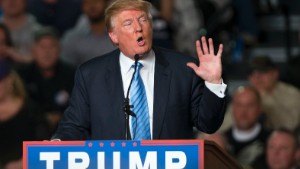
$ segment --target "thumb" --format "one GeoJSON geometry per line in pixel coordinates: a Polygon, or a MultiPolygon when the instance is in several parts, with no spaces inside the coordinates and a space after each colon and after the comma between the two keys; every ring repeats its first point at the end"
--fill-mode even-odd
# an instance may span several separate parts
{"type": "Polygon", "coordinates": [[[191,62],[188,62],[187,65],[189,67],[195,71],[195,73],[198,67],[195,63],[191,62]]]}

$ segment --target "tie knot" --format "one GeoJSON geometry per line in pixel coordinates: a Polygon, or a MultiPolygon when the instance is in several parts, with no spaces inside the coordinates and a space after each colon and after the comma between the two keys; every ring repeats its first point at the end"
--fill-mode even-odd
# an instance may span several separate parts
{"type": "MultiPolygon", "coordinates": [[[[139,62],[137,62],[137,71],[139,71],[143,66],[143,64],[139,62]]],[[[133,69],[135,65],[135,62],[132,66],[133,69]]]]}

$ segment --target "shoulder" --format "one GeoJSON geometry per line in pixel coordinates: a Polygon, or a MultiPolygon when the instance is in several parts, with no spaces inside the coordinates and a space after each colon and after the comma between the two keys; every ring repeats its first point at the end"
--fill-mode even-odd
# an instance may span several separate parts
{"type": "Polygon", "coordinates": [[[278,88],[283,91],[296,94],[300,94],[300,90],[294,86],[290,84],[283,82],[279,81],[281,82],[278,82],[278,88]]]}
{"type": "Polygon", "coordinates": [[[119,56],[120,52],[119,49],[117,49],[110,52],[100,56],[96,57],[85,62],[78,67],[79,70],[84,72],[88,72],[92,71],[92,72],[96,71],[99,73],[105,69],[117,66],[119,65],[119,56]]]}
{"type": "Polygon", "coordinates": [[[63,35],[62,42],[63,44],[68,43],[76,43],[81,39],[85,37],[86,37],[88,30],[83,30],[85,29],[75,27],[75,28],[72,29],[67,31],[64,36],[63,35]]]}
{"type": "Polygon", "coordinates": [[[36,67],[34,63],[29,63],[31,64],[25,64],[20,66],[16,68],[16,72],[20,75],[20,77],[24,79],[28,79],[35,75],[37,71],[36,67]]]}

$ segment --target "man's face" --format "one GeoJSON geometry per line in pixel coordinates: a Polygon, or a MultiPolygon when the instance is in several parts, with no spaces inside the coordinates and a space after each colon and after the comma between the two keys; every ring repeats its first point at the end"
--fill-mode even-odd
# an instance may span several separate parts
{"type": "Polygon", "coordinates": [[[241,130],[248,130],[252,128],[256,123],[260,114],[261,110],[260,105],[255,94],[250,90],[244,89],[240,90],[242,91],[237,91],[233,98],[232,110],[235,123],[236,127],[240,129],[241,130]]]}
{"type": "Polygon", "coordinates": [[[278,80],[278,71],[274,69],[264,72],[254,71],[249,77],[249,79],[251,83],[256,89],[262,93],[269,92],[273,89],[278,80]]]}
{"type": "Polygon", "coordinates": [[[273,134],[268,141],[267,146],[267,160],[268,166],[272,169],[287,169],[293,166],[294,164],[293,165],[295,158],[295,145],[294,141],[291,137],[291,136],[285,133],[281,133],[279,132],[273,134]]]}
{"type": "Polygon", "coordinates": [[[107,0],[84,0],[82,8],[85,14],[87,15],[91,22],[95,22],[104,20],[104,11],[106,6],[107,0]]]}
{"type": "Polygon", "coordinates": [[[144,11],[130,10],[125,10],[116,15],[112,19],[112,30],[108,33],[113,43],[117,44],[120,50],[127,56],[133,58],[135,54],[143,55],[151,50],[152,46],[152,26],[150,18],[149,19],[147,15],[144,11]]]}
{"type": "Polygon", "coordinates": [[[33,53],[36,62],[39,67],[43,69],[50,69],[54,67],[57,62],[59,58],[59,44],[58,40],[50,36],[45,36],[40,39],[34,44],[33,53]]]}
{"type": "Polygon", "coordinates": [[[2,0],[0,1],[1,3],[2,9],[5,15],[10,16],[17,16],[22,14],[25,13],[26,3],[28,1],[22,0],[2,0]]]}

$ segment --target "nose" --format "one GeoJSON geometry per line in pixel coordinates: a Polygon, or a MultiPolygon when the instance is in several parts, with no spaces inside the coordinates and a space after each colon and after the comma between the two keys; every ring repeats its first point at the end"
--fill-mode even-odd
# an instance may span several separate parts
{"type": "Polygon", "coordinates": [[[135,24],[135,31],[138,32],[142,32],[142,26],[140,22],[136,21],[135,24]]]}

